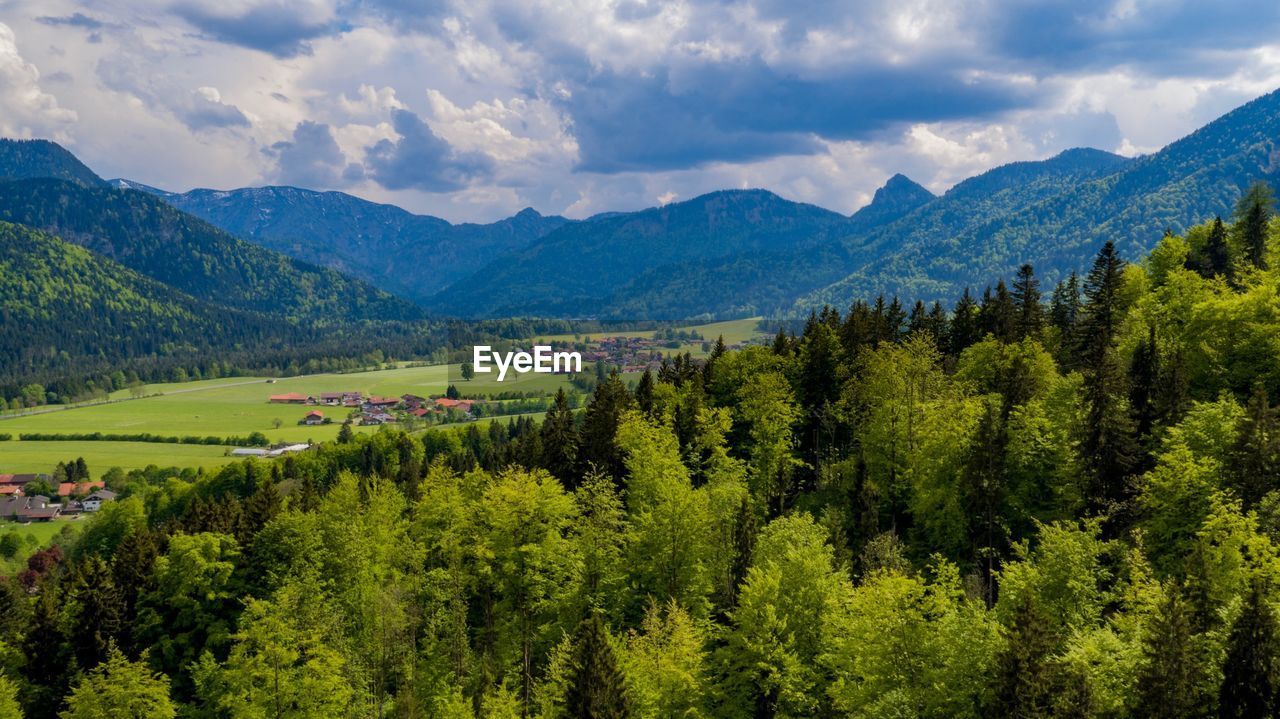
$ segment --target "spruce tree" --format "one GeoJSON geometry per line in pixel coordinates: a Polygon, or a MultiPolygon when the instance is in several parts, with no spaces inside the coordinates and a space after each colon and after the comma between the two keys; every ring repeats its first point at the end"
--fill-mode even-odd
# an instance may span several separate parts
{"type": "Polygon", "coordinates": [[[1107,242],[1100,252],[1085,282],[1086,303],[1079,325],[1079,356],[1084,375],[1084,390],[1087,413],[1081,455],[1092,482],[1088,499],[1095,510],[1104,510],[1126,497],[1128,478],[1132,471],[1135,453],[1129,416],[1119,409],[1123,378],[1116,361],[1113,343],[1121,318],[1119,295],[1124,265],[1111,242],[1107,242]]]}
{"type": "Polygon", "coordinates": [[[1017,314],[1016,339],[1039,338],[1043,322],[1043,313],[1039,283],[1031,264],[1023,264],[1019,269],[1013,284],[1012,297],[1017,314]]]}
{"type": "Polygon", "coordinates": [[[351,427],[351,420],[349,419],[342,423],[342,424],[337,435],[336,442],[339,444],[348,444],[354,441],[354,433],[351,427]]]}
{"type": "Polygon", "coordinates": [[[1149,328],[1148,337],[1136,346],[1129,370],[1129,411],[1134,430],[1138,455],[1134,467],[1135,472],[1142,473],[1150,469],[1153,463],[1152,459],[1155,448],[1155,431],[1158,418],[1158,398],[1160,373],[1158,348],[1156,342],[1154,325],[1149,328]]]}
{"type": "Polygon", "coordinates": [[[1138,698],[1136,716],[1178,719],[1203,716],[1207,713],[1209,697],[1204,696],[1202,685],[1204,677],[1203,660],[1196,650],[1196,638],[1193,633],[1190,612],[1177,586],[1170,585],[1165,588],[1165,597],[1152,619],[1143,644],[1143,662],[1138,673],[1136,688],[1138,698]]]}
{"type": "Polygon", "coordinates": [[[1233,279],[1230,251],[1227,240],[1227,231],[1220,216],[1215,219],[1203,252],[1205,262],[1204,264],[1208,277],[1226,277],[1229,281],[1233,279]]]}
{"type": "Polygon", "coordinates": [[[1239,425],[1237,440],[1232,450],[1231,475],[1233,487],[1246,508],[1252,508],[1269,490],[1274,489],[1280,477],[1280,430],[1277,426],[1276,408],[1271,407],[1265,385],[1259,382],[1254,385],[1253,391],[1247,404],[1245,416],[1239,425]]]}
{"type": "Polygon", "coordinates": [[[949,335],[949,347],[951,354],[958,355],[965,349],[981,339],[977,304],[974,300],[968,287],[966,287],[961,297],[957,302],[954,308],[949,335]]]}
{"type": "Polygon", "coordinates": [[[613,372],[602,382],[597,384],[590,403],[584,412],[579,438],[576,475],[570,484],[571,488],[577,485],[576,480],[594,468],[620,481],[625,471],[622,454],[614,441],[622,414],[633,406],[634,400],[617,373],[613,372]]]}
{"type": "Polygon", "coordinates": [[[1049,659],[1054,646],[1054,640],[1049,620],[1031,594],[1022,597],[1016,606],[1009,626],[1005,631],[1006,645],[997,658],[994,701],[989,716],[1027,718],[1048,716],[1053,690],[1052,674],[1049,659]]]}
{"type": "Polygon", "coordinates": [[[593,613],[582,622],[574,636],[572,667],[565,698],[565,715],[577,719],[625,719],[632,714],[624,678],[612,648],[607,628],[597,612],[593,613]]]}
{"type": "Polygon", "coordinates": [[[1228,638],[1226,658],[1223,667],[1223,681],[1219,694],[1219,716],[1223,719],[1243,719],[1275,716],[1277,681],[1280,677],[1280,653],[1277,646],[1277,623],[1275,614],[1263,591],[1259,582],[1255,582],[1228,638]]]}
{"type": "Polygon", "coordinates": [[[652,417],[654,410],[654,394],[655,380],[651,369],[646,368],[639,381],[636,387],[635,394],[636,402],[639,410],[647,416],[652,417]]]}
{"type": "Polygon", "coordinates": [[[1249,261],[1259,269],[1267,269],[1266,253],[1269,224],[1273,213],[1274,197],[1270,186],[1263,181],[1254,182],[1236,206],[1236,228],[1249,261]]]}

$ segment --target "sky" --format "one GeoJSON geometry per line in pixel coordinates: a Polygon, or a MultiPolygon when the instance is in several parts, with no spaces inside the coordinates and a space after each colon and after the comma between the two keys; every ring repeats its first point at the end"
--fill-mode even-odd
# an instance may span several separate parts
{"type": "Polygon", "coordinates": [[[280,184],[346,192],[454,221],[492,221],[526,208],[574,217],[655,206],[719,189],[759,187],[848,214],[866,203],[887,178],[899,171],[938,193],[979,172],[1011,161],[1041,159],[1071,147],[1089,146],[1128,155],[1151,152],[1248,100],[1280,87],[1280,4],[1276,0],[1209,3],[1198,0],[870,0],[863,2],[780,0],[0,0],[0,136],[53,138],[105,177],[122,177],[174,191],[280,184]]]}

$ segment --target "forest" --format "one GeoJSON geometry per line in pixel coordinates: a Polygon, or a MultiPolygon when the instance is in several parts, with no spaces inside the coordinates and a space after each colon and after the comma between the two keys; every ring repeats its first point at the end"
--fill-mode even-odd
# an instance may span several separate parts
{"type": "Polygon", "coordinates": [[[1280,232],[1268,187],[1255,184],[1230,217],[1165,236],[1141,262],[1127,263],[1108,242],[1085,271],[1043,288],[1030,264],[982,292],[966,291],[950,308],[883,298],[814,313],[796,333],[780,331],[772,344],[727,351],[720,342],[705,361],[680,356],[630,386],[615,374],[596,385],[586,409],[574,411],[563,392],[541,423],[527,418],[412,434],[390,429],[339,440],[272,463],[252,459],[213,471],[148,469],[100,476],[119,494],[76,534],[30,556],[22,571],[0,583],[0,717],[425,717],[507,719],[518,717],[1264,717],[1276,714],[1280,663],[1276,602],[1280,594],[1280,386],[1280,232]]]}

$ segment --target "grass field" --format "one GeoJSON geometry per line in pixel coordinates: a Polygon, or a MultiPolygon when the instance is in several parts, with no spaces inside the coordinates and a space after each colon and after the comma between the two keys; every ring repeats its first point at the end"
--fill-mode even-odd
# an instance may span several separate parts
{"type": "Polygon", "coordinates": [[[184,445],[132,442],[58,441],[0,441],[0,472],[37,472],[50,473],[58,462],[83,457],[96,476],[110,467],[120,467],[125,470],[140,469],[152,464],[162,467],[217,467],[237,459],[226,455],[227,448],[219,446],[184,445]]]}
{"type": "MultiPolygon", "coordinates": [[[[708,341],[713,341],[719,336],[723,336],[727,345],[743,342],[759,334],[756,330],[760,317],[677,328],[686,331],[696,331],[708,341]]],[[[647,330],[645,331],[626,331],[594,333],[579,335],[578,340],[588,341],[608,337],[632,337],[649,338],[653,336],[655,331],[647,330]]],[[[544,341],[575,341],[573,334],[560,334],[537,338],[544,341]]]]}
{"type": "Polygon", "coordinates": [[[50,522],[35,522],[24,524],[7,521],[0,522],[0,535],[12,532],[24,537],[28,535],[32,536],[41,547],[48,545],[52,539],[64,531],[79,531],[81,519],[63,519],[50,522]]]}

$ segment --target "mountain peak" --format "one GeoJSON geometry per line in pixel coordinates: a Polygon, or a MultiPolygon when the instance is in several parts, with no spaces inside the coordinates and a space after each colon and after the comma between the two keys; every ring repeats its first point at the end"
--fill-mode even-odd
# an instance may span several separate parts
{"type": "Polygon", "coordinates": [[[889,223],[936,198],[930,191],[901,173],[897,173],[888,179],[885,184],[876,191],[871,202],[853,214],[850,219],[857,230],[863,231],[889,223]]]}
{"type": "Polygon", "coordinates": [[[0,139],[0,177],[11,179],[53,178],[70,181],[88,187],[103,186],[104,181],[70,152],[57,143],[47,140],[22,140],[0,139]]]}

